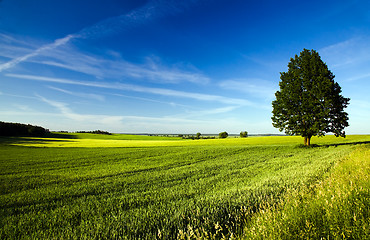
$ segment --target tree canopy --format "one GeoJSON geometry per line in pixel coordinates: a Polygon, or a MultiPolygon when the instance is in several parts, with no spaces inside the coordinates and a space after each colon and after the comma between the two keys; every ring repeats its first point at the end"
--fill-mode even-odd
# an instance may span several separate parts
{"type": "Polygon", "coordinates": [[[248,132],[246,131],[241,131],[240,133],[240,137],[243,138],[249,137],[248,136],[248,132]]]}
{"type": "Polygon", "coordinates": [[[290,59],[287,72],[282,72],[280,77],[281,81],[279,82],[280,90],[275,93],[276,99],[272,102],[273,112],[272,121],[273,126],[290,135],[301,135],[304,139],[304,145],[310,145],[310,140],[312,136],[323,136],[330,131],[337,136],[345,137],[345,133],[344,128],[348,126],[348,114],[343,110],[348,106],[350,98],[346,98],[341,95],[341,88],[338,83],[334,81],[334,75],[328,68],[316,51],[304,49],[299,56],[295,55],[295,57],[290,59]]]}
{"type": "Polygon", "coordinates": [[[225,130],[224,132],[220,132],[219,134],[219,138],[227,138],[228,136],[228,134],[225,130]]]}

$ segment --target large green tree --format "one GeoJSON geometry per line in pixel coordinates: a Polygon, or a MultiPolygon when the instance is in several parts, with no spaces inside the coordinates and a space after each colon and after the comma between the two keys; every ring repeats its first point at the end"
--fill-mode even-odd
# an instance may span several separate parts
{"type": "Polygon", "coordinates": [[[334,81],[334,76],[327,66],[316,51],[304,49],[300,54],[290,59],[287,72],[282,72],[280,77],[281,81],[279,82],[280,90],[275,93],[276,99],[272,102],[273,112],[272,118],[273,126],[290,135],[301,135],[304,139],[304,144],[310,146],[310,140],[312,136],[323,136],[330,131],[337,136],[345,137],[345,133],[344,128],[348,126],[348,115],[344,110],[349,103],[350,98],[346,98],[341,95],[341,88],[338,83],[334,81]]]}

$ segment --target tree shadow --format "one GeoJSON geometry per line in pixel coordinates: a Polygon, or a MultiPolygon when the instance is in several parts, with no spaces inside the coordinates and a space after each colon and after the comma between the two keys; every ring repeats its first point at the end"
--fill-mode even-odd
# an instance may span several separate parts
{"type": "Polygon", "coordinates": [[[336,147],[344,145],[352,145],[369,144],[370,142],[370,141],[360,141],[356,142],[352,142],[340,143],[324,144],[311,144],[310,146],[306,146],[302,144],[301,144],[296,147],[301,148],[321,148],[334,147],[332,146],[336,147]]]}
{"type": "Polygon", "coordinates": [[[353,145],[368,144],[370,143],[370,141],[357,141],[359,142],[354,142],[338,143],[328,144],[318,145],[320,148],[320,146],[323,147],[328,147],[333,146],[335,147],[343,145],[353,145]]]}
{"type": "Polygon", "coordinates": [[[55,132],[51,132],[49,133],[48,133],[44,136],[41,138],[53,138],[70,139],[78,139],[77,135],[69,134],[59,133],[55,132]]]}
{"type": "Polygon", "coordinates": [[[10,146],[16,144],[16,145],[29,144],[44,144],[50,142],[50,143],[55,142],[71,142],[70,140],[60,139],[51,139],[51,137],[47,138],[47,137],[40,138],[26,137],[0,137],[0,147],[1,145],[10,146]]]}

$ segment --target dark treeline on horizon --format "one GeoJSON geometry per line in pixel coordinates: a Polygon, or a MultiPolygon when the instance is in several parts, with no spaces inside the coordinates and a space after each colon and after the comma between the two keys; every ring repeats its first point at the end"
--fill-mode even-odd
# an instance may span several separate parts
{"type": "Polygon", "coordinates": [[[98,134],[107,135],[111,135],[113,134],[107,131],[97,130],[93,130],[95,131],[76,131],[76,133],[85,133],[98,134]]]}
{"type": "Polygon", "coordinates": [[[36,126],[28,124],[14,123],[4,122],[0,121],[0,136],[31,136],[38,137],[45,136],[48,132],[49,134],[49,130],[39,126],[36,126]]]}
{"type": "MultiPolygon", "coordinates": [[[[31,136],[38,137],[47,136],[51,136],[52,134],[49,129],[46,129],[42,127],[29,124],[17,123],[6,122],[0,121],[0,136],[31,136]]],[[[93,131],[77,131],[73,132],[65,131],[52,131],[55,133],[86,133],[108,135],[117,134],[140,135],[154,136],[163,137],[180,137],[186,139],[213,139],[219,136],[219,134],[213,134],[209,133],[205,134],[198,133],[194,134],[189,134],[167,133],[112,133],[107,131],[99,130],[95,130],[93,131]]],[[[247,136],[286,136],[286,134],[248,134],[247,132],[247,136]]],[[[230,137],[239,137],[240,134],[236,134],[231,133],[227,135],[230,137]]]]}

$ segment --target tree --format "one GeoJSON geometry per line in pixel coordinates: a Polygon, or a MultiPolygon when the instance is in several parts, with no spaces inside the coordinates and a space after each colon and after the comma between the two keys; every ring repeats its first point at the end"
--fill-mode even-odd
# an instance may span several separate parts
{"type": "Polygon", "coordinates": [[[344,98],[341,94],[341,88],[338,83],[334,81],[334,76],[327,66],[316,51],[304,49],[299,56],[295,55],[295,59],[291,58],[288,64],[288,71],[279,73],[281,81],[279,82],[280,90],[275,93],[276,99],[272,102],[273,112],[272,118],[273,126],[290,135],[301,135],[304,139],[304,145],[309,146],[311,137],[314,136],[324,136],[326,132],[331,132],[338,136],[345,137],[345,133],[344,128],[348,126],[348,115],[344,110],[349,103],[350,98],[344,98]]]}
{"type": "Polygon", "coordinates": [[[196,135],[196,138],[199,139],[200,139],[201,133],[199,131],[196,135]]]}
{"type": "Polygon", "coordinates": [[[240,136],[241,138],[245,138],[248,137],[248,132],[246,131],[242,131],[241,133],[240,131],[240,136]]]}
{"type": "Polygon", "coordinates": [[[228,137],[228,133],[226,131],[224,132],[219,133],[219,138],[227,138],[228,137]]]}

